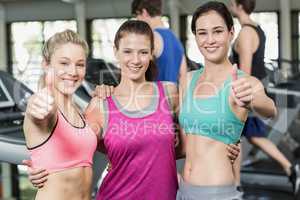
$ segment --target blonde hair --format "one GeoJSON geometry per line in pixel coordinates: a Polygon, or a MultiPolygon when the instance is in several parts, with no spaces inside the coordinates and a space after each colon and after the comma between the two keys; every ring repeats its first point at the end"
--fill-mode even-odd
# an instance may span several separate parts
{"type": "MultiPolygon", "coordinates": [[[[84,49],[86,57],[88,56],[89,52],[89,48],[87,42],[83,39],[75,32],[71,30],[67,29],[67,30],[60,32],[57,33],[50,37],[45,43],[42,51],[43,61],[49,64],[54,53],[59,47],[65,44],[70,43],[75,44],[80,46],[84,49]]],[[[40,79],[38,84],[39,88],[41,88],[45,86],[45,74],[43,74],[40,79]]]]}
{"type": "Polygon", "coordinates": [[[57,48],[62,45],[69,43],[75,44],[81,46],[84,50],[86,54],[88,57],[89,49],[87,42],[78,35],[78,34],[71,30],[68,29],[64,31],[56,33],[45,42],[42,53],[44,61],[45,61],[50,64],[51,58],[57,48]]]}

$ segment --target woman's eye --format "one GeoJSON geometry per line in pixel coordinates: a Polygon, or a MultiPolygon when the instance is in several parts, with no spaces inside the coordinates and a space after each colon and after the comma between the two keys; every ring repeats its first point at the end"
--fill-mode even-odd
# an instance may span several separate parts
{"type": "Polygon", "coordinates": [[[198,35],[205,35],[207,33],[203,32],[198,32],[198,35]]]}
{"type": "Polygon", "coordinates": [[[85,65],[83,64],[77,64],[78,67],[85,67],[85,65]]]}

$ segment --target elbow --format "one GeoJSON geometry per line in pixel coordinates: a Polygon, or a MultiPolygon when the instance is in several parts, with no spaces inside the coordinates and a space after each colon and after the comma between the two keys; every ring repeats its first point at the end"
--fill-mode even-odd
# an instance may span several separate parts
{"type": "Polygon", "coordinates": [[[273,114],[272,112],[273,116],[272,114],[271,118],[276,118],[278,115],[278,111],[275,105],[273,107],[273,114]]]}
{"type": "Polygon", "coordinates": [[[273,119],[277,117],[278,113],[278,111],[273,101],[270,103],[272,105],[270,109],[269,116],[267,117],[273,119]]]}

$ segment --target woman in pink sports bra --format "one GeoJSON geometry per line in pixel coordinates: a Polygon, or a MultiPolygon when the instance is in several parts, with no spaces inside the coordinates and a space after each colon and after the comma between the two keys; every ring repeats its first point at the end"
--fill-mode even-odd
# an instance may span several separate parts
{"type": "Polygon", "coordinates": [[[43,66],[46,72],[44,88],[34,94],[29,100],[26,112],[24,124],[24,130],[26,141],[30,154],[33,168],[41,169],[46,169],[49,174],[47,180],[42,188],[38,189],[35,200],[64,200],[68,199],[77,200],[91,200],[92,168],[92,159],[97,146],[97,137],[90,127],[86,124],[85,120],[79,112],[72,100],[72,95],[80,85],[85,75],[86,65],[86,59],[88,52],[88,47],[85,41],[80,38],[76,33],[70,30],[54,34],[45,44],[43,51],[43,66]]]}

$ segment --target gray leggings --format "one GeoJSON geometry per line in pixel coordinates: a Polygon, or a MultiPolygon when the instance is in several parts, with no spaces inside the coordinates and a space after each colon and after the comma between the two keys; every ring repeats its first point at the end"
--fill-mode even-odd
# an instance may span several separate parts
{"type": "Polygon", "coordinates": [[[236,188],[234,185],[214,186],[200,186],[192,185],[183,181],[183,179],[180,180],[179,188],[177,194],[176,200],[242,200],[242,193],[236,190],[236,188]]]}

